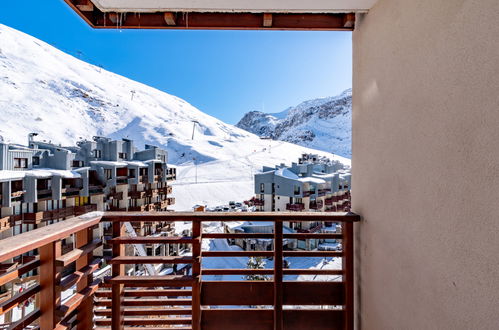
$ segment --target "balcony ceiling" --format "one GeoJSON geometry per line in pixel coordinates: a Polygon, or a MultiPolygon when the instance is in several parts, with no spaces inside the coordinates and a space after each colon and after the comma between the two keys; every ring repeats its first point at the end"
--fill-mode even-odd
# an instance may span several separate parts
{"type": "Polygon", "coordinates": [[[274,13],[344,13],[369,10],[377,0],[93,0],[92,2],[103,12],[160,12],[164,11],[185,12],[217,12],[274,13]]]}

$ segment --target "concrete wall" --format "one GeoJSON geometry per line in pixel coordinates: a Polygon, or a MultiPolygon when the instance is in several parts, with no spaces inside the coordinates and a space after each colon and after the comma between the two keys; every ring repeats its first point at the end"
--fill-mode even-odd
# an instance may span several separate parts
{"type": "Polygon", "coordinates": [[[360,326],[364,329],[497,329],[499,324],[499,56],[499,0],[379,0],[377,4],[358,24],[354,36],[353,134],[353,210],[365,218],[357,227],[357,265],[360,326]]]}

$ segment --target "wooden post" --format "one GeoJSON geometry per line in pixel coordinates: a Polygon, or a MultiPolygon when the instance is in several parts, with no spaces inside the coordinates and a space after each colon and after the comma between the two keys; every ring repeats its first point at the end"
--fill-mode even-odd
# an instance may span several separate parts
{"type": "MultiPolygon", "coordinates": [[[[77,315],[77,330],[93,329],[93,297],[87,297],[78,308],[77,315]]],[[[91,242],[93,238],[93,232],[92,228],[88,228],[75,233],[75,247],[79,248],[91,242]]],[[[93,253],[89,253],[76,260],[76,270],[79,271],[91,263],[93,257],[93,253]]],[[[77,292],[80,292],[89,286],[93,281],[93,275],[90,274],[80,280],[77,285],[77,292]]]]}
{"type": "Polygon", "coordinates": [[[342,261],[342,266],[344,273],[343,281],[345,282],[345,330],[354,330],[354,249],[353,226],[353,222],[343,222],[342,227],[343,240],[342,242],[344,255],[342,261]]]}
{"type": "Polygon", "coordinates": [[[201,246],[202,228],[200,220],[195,219],[192,223],[192,238],[196,240],[192,245],[192,255],[194,259],[194,262],[192,266],[192,275],[194,280],[192,288],[192,330],[201,330],[201,246]]]}
{"type": "Polygon", "coordinates": [[[283,325],[283,280],[283,222],[276,218],[274,225],[274,330],[283,330],[283,325]]]}
{"type": "MultiPolygon", "coordinates": [[[[124,329],[124,309],[123,305],[124,291],[124,284],[112,284],[112,330],[120,330],[124,329]]],[[[125,235],[125,230],[124,226],[121,222],[117,221],[113,221],[112,225],[113,237],[114,238],[120,237],[125,235]]],[[[113,244],[112,250],[113,258],[119,257],[125,255],[125,244],[113,244]]],[[[122,264],[112,264],[112,277],[123,276],[125,272],[125,266],[122,264]]]]}
{"type": "Polygon", "coordinates": [[[58,321],[56,314],[56,311],[61,302],[60,289],[58,284],[60,280],[60,273],[57,272],[56,265],[56,258],[61,256],[61,241],[53,241],[39,248],[40,265],[39,269],[40,275],[40,285],[41,289],[40,294],[40,309],[41,315],[39,320],[40,330],[52,330],[57,325],[58,321]]]}

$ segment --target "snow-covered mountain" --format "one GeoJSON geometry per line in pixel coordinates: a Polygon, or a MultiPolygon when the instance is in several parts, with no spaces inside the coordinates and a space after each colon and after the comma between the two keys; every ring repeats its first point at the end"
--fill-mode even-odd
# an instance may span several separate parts
{"type": "MultiPolygon", "coordinates": [[[[27,133],[38,132],[40,139],[73,146],[79,139],[91,139],[94,135],[134,139],[140,148],[146,143],[166,148],[169,153],[169,162],[179,165],[176,185],[174,189],[178,210],[187,210],[196,203],[217,204],[226,203],[230,200],[244,200],[253,194],[253,174],[265,166],[295,161],[301,153],[317,151],[288,143],[264,140],[253,134],[223,122],[198,110],[184,100],[81,61],[35,38],[0,24],[0,134],[6,142],[27,144],[27,133]],[[192,139],[193,125],[196,130],[192,139]]],[[[322,152],[320,154],[350,164],[348,159],[322,152]]]]}
{"type": "Polygon", "coordinates": [[[334,153],[346,157],[351,157],[351,109],[352,103],[350,88],[338,96],[311,100],[302,103],[295,107],[290,108],[278,114],[270,114],[257,111],[253,111],[246,114],[236,126],[262,137],[271,137],[275,139],[289,142],[312,148],[334,153]]]}

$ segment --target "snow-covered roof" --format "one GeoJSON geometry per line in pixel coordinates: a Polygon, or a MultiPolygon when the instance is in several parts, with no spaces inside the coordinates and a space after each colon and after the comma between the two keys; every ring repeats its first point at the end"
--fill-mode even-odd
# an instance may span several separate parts
{"type": "Polygon", "coordinates": [[[108,167],[126,167],[128,164],[126,162],[108,161],[91,161],[90,164],[92,165],[108,167]]]}
{"type": "Polygon", "coordinates": [[[304,182],[320,184],[325,184],[326,182],[325,180],[317,178],[311,177],[304,177],[297,179],[301,182],[304,182]]]}
{"type": "Polygon", "coordinates": [[[129,161],[124,163],[128,164],[126,165],[133,166],[144,167],[148,167],[148,166],[145,162],[139,161],[129,161]]]}
{"type": "Polygon", "coordinates": [[[313,176],[323,179],[334,178],[334,177],[339,174],[337,173],[332,173],[326,174],[324,173],[314,172],[313,176]]]}
{"type": "Polygon", "coordinates": [[[49,178],[55,176],[59,176],[63,178],[81,178],[81,174],[77,171],[67,170],[45,169],[32,169],[34,170],[20,171],[12,171],[4,170],[0,171],[0,181],[18,180],[23,178],[27,176],[31,177],[42,178],[49,178]]]}
{"type": "Polygon", "coordinates": [[[290,179],[297,180],[299,179],[298,175],[297,175],[286,168],[283,168],[275,171],[275,175],[278,176],[290,179]]]}

